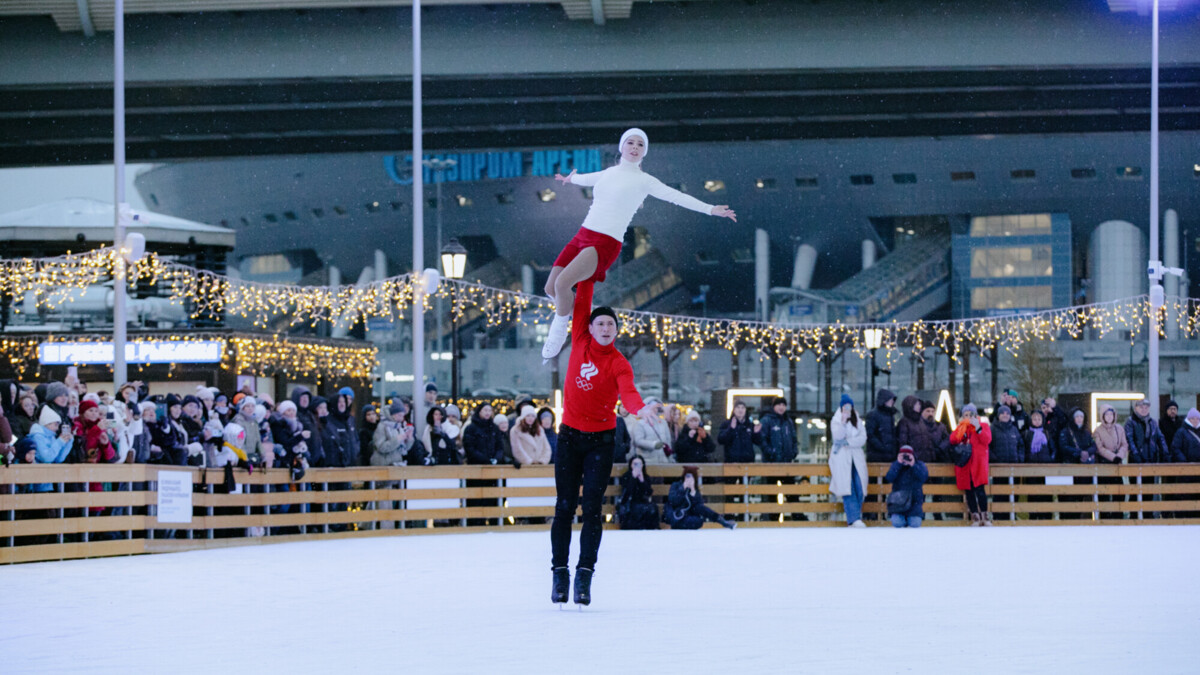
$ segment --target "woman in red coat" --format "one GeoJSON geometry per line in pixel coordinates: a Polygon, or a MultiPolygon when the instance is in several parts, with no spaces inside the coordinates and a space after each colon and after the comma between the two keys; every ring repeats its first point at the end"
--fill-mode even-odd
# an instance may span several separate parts
{"type": "Polygon", "coordinates": [[[973,526],[992,526],[992,518],[988,508],[987,495],[985,489],[989,481],[989,447],[991,440],[991,431],[989,425],[980,419],[976,407],[972,404],[968,404],[963,407],[960,423],[949,438],[952,445],[967,443],[971,446],[971,457],[965,467],[955,467],[956,484],[959,490],[963,490],[973,526]]]}

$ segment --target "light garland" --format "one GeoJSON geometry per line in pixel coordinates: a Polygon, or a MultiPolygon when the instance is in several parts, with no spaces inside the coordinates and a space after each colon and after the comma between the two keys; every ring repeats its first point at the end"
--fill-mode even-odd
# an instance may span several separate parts
{"type": "MultiPolygon", "coordinates": [[[[869,355],[863,332],[867,327],[883,330],[882,357],[888,364],[907,353],[920,357],[929,349],[944,351],[957,361],[964,352],[1002,349],[1015,355],[1025,342],[1079,337],[1087,330],[1102,336],[1124,329],[1135,339],[1146,334],[1151,308],[1147,296],[1004,317],[929,322],[924,320],[875,324],[821,324],[795,325],[659,314],[619,309],[621,336],[649,339],[660,351],[676,346],[692,350],[694,359],[703,347],[717,346],[735,353],[744,348],[756,349],[764,359],[772,355],[794,361],[811,352],[819,361],[846,352],[865,358],[869,355]]],[[[149,253],[128,270],[130,281],[160,287],[170,301],[186,305],[192,318],[225,314],[250,319],[256,327],[266,328],[272,320],[286,317],[292,325],[314,325],[327,321],[343,325],[366,324],[369,318],[403,321],[411,309],[418,276],[409,273],[364,285],[328,287],[267,284],[236,279],[170,262],[149,253]]],[[[22,298],[31,292],[38,308],[56,308],[80,295],[87,287],[113,279],[116,269],[116,250],[106,248],[84,253],[45,259],[0,260],[0,293],[22,298]]],[[[554,306],[547,298],[465,281],[442,279],[433,293],[423,295],[423,311],[429,311],[435,298],[447,299],[459,324],[481,319],[490,327],[537,324],[549,319],[554,306]]],[[[245,346],[259,357],[246,361],[301,372],[323,372],[332,357],[315,350],[285,355],[278,344],[245,346]]],[[[1186,338],[1200,334],[1200,301],[1193,298],[1168,301],[1160,311],[1160,335],[1172,322],[1186,338]]],[[[365,354],[350,358],[351,362],[365,362],[365,354]]]]}
{"type": "MultiPolygon", "coordinates": [[[[378,349],[372,345],[363,346],[287,336],[256,336],[232,334],[194,333],[182,334],[140,334],[130,338],[129,343],[166,341],[171,342],[189,342],[216,341],[221,343],[222,357],[220,368],[242,375],[268,375],[280,373],[296,377],[315,377],[319,384],[323,379],[369,379],[378,366],[378,349]]],[[[111,342],[111,335],[71,334],[27,335],[0,338],[0,347],[13,370],[22,379],[30,371],[35,379],[41,378],[41,367],[38,357],[38,348],[41,343],[70,341],[111,342]]],[[[143,364],[130,364],[140,372],[155,366],[143,364]]],[[[178,364],[167,364],[170,373],[178,364]]]]}

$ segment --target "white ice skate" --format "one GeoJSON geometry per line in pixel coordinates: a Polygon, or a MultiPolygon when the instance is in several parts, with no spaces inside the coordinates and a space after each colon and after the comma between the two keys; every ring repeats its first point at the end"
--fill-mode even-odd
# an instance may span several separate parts
{"type": "Polygon", "coordinates": [[[554,319],[551,324],[542,351],[542,355],[543,359],[548,360],[555,358],[561,350],[567,337],[569,324],[569,317],[565,316],[560,316],[556,314],[554,319]]]}

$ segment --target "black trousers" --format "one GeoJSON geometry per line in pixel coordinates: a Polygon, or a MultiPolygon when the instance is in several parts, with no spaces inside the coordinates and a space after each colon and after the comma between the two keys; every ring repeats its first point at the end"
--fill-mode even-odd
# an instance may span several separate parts
{"type": "Polygon", "coordinates": [[[974,513],[985,513],[988,509],[988,498],[985,490],[985,486],[981,485],[964,491],[969,512],[974,513]]]}
{"type": "Polygon", "coordinates": [[[551,533],[552,553],[552,567],[568,567],[572,523],[576,509],[580,502],[580,490],[582,486],[582,528],[578,566],[594,570],[603,529],[601,510],[605,492],[610,480],[613,462],[614,431],[587,433],[562,425],[559,434],[555,470],[557,500],[551,533]]]}

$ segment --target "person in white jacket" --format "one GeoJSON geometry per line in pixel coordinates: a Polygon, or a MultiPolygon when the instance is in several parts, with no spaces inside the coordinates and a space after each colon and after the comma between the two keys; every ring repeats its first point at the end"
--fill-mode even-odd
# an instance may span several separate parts
{"type": "Polygon", "coordinates": [[[622,135],[618,147],[621,157],[617,165],[598,172],[578,174],[573,170],[567,177],[557,173],[555,179],[563,183],[594,187],[592,204],[579,230],[555,260],[544,292],[555,301],[556,313],[543,348],[543,358],[550,359],[557,355],[565,342],[570,317],[574,304],[574,285],[587,280],[603,282],[607,270],[619,256],[627,227],[648,195],[691,210],[736,221],[736,214],[725,205],[709,205],[691,196],[667,186],[641,169],[641,163],[649,148],[648,134],[640,129],[631,128],[622,135]]]}
{"type": "Polygon", "coordinates": [[[671,443],[671,437],[668,424],[660,415],[663,411],[663,404],[656,398],[651,397],[644,401],[646,407],[651,409],[653,414],[639,416],[636,423],[630,426],[629,430],[633,445],[633,453],[640,455],[644,458],[645,464],[665,464],[674,461],[668,454],[671,443]]]}
{"type": "Polygon", "coordinates": [[[833,443],[828,462],[831,470],[830,493],[842,499],[848,525],[852,527],[865,527],[861,517],[867,489],[867,466],[864,448],[867,439],[864,420],[857,415],[851,398],[844,393],[840,401],[839,410],[835,412],[831,421],[831,432],[833,443]]]}

